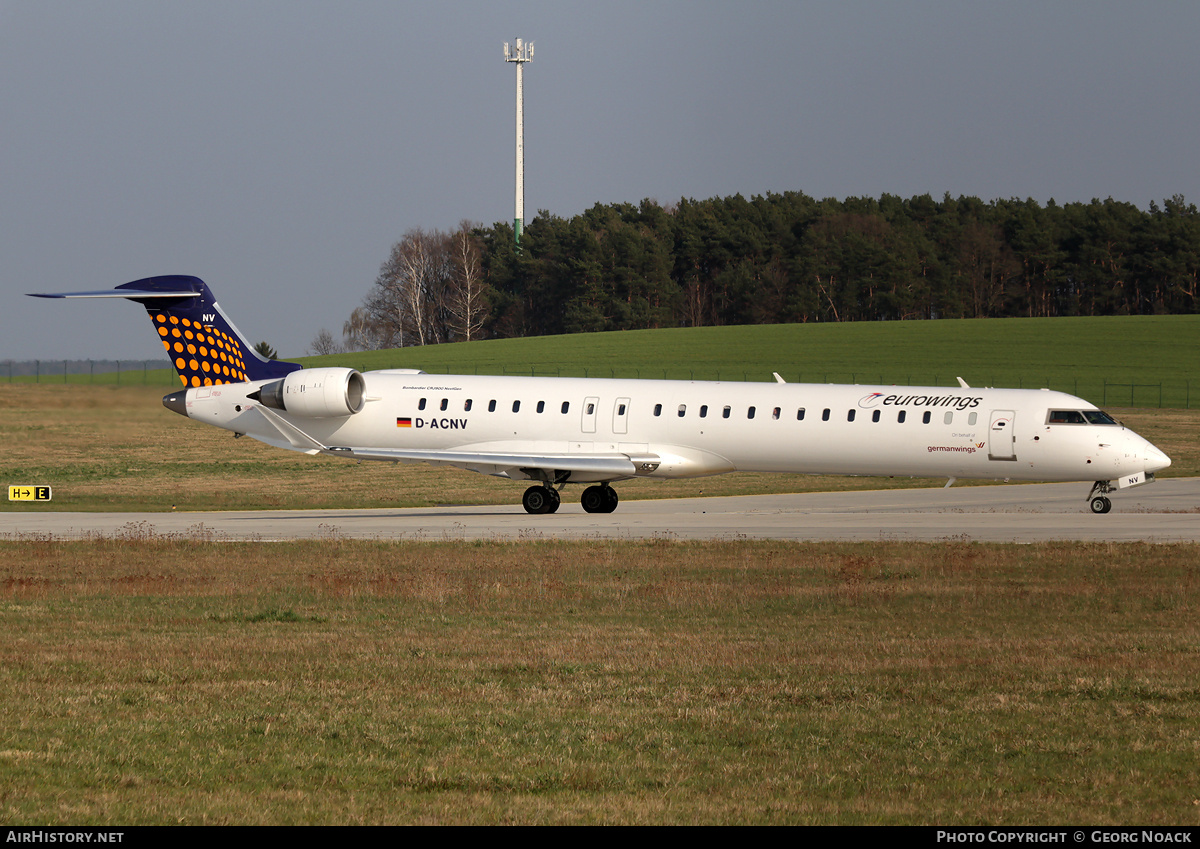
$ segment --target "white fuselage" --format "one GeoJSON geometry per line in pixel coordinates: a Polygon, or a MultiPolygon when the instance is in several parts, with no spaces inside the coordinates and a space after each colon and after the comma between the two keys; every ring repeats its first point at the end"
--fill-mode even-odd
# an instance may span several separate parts
{"type": "Polygon", "coordinates": [[[742,471],[1056,481],[1106,481],[1165,468],[1171,461],[1145,439],[1117,423],[1052,422],[1052,412],[1097,410],[1091,403],[1058,391],[1001,389],[400,374],[385,371],[363,373],[366,399],[358,413],[306,417],[280,410],[266,410],[248,395],[270,381],[188,389],[186,415],[288,449],[379,459],[440,462],[514,478],[537,478],[514,462],[485,462],[490,455],[554,457],[567,482],[609,481],[635,476],[674,478],[742,471]],[[641,462],[633,474],[574,467],[568,459],[623,456],[641,462]]]}

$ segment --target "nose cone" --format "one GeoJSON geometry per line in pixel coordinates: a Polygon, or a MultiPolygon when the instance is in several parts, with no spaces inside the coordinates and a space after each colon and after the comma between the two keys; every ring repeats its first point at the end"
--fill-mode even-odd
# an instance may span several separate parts
{"type": "Polygon", "coordinates": [[[1150,473],[1157,472],[1170,466],[1171,462],[1170,458],[1161,451],[1151,444],[1147,443],[1144,453],[1145,467],[1145,471],[1150,473]]]}
{"type": "Polygon", "coordinates": [[[186,403],[187,390],[181,390],[164,396],[163,401],[163,405],[170,410],[186,417],[187,416],[186,403]]]}

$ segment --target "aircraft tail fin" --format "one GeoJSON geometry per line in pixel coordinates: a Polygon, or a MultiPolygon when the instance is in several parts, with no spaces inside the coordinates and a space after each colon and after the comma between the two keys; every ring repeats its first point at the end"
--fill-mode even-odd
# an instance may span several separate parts
{"type": "Polygon", "coordinates": [[[169,275],[141,279],[110,290],[33,295],[51,298],[121,298],[131,300],[144,306],[184,386],[201,386],[279,378],[302,367],[298,364],[264,359],[253,347],[220,308],[208,286],[196,276],[169,275]]]}

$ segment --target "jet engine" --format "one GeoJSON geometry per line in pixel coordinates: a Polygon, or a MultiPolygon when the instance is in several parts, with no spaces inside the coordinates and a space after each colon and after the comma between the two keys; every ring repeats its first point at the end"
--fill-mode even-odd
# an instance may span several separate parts
{"type": "Polygon", "coordinates": [[[265,384],[248,396],[266,406],[299,416],[316,417],[341,417],[361,412],[365,401],[365,379],[355,368],[329,368],[305,369],[292,372],[282,379],[265,384]]]}

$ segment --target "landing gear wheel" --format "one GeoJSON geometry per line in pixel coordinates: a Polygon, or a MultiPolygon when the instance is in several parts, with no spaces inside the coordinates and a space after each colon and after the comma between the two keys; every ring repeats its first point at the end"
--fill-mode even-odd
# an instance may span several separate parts
{"type": "Polygon", "coordinates": [[[553,513],[559,505],[560,499],[557,492],[545,486],[535,485],[527,489],[524,494],[522,500],[523,507],[528,513],[535,514],[553,513]]]}
{"type": "Polygon", "coordinates": [[[607,499],[604,494],[604,487],[596,486],[588,486],[581,495],[581,505],[586,512],[591,513],[595,513],[608,512],[604,510],[607,499]]]}
{"type": "Polygon", "coordinates": [[[1090,509],[1094,514],[1107,514],[1111,509],[1111,502],[1105,494],[1115,491],[1116,488],[1111,481],[1105,481],[1101,480],[1094,483],[1088,497],[1090,509]]]}
{"type": "Polygon", "coordinates": [[[550,497],[551,504],[545,512],[553,514],[559,509],[561,502],[561,497],[559,492],[552,489],[548,490],[550,497]]]}
{"type": "Polygon", "coordinates": [[[581,497],[581,505],[586,512],[593,513],[610,513],[614,511],[619,500],[616,492],[609,485],[599,485],[586,488],[581,497]]]}

